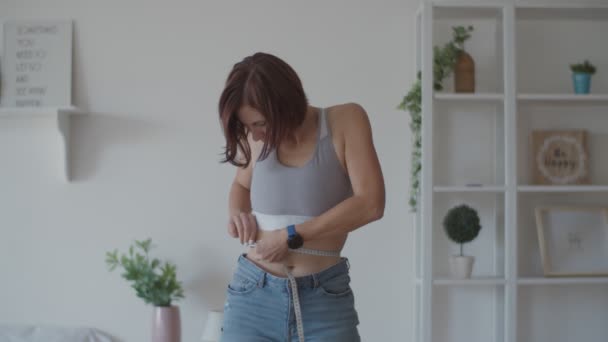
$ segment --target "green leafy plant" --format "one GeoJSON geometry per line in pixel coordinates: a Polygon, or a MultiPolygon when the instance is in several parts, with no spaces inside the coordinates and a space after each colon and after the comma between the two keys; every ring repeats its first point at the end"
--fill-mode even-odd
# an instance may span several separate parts
{"type": "Polygon", "coordinates": [[[106,253],[106,263],[110,271],[113,271],[116,267],[120,266],[124,269],[123,278],[132,283],[131,287],[135,290],[138,297],[143,299],[146,304],[165,307],[171,306],[172,301],[182,298],[184,298],[182,284],[176,280],[176,266],[167,262],[161,265],[161,261],[155,258],[151,259],[149,256],[149,252],[152,246],[151,238],[144,241],[135,241],[135,244],[130,246],[128,255],[124,254],[119,257],[118,250],[106,253]]]}
{"type": "MultiPolygon", "coordinates": [[[[417,201],[420,185],[421,159],[421,129],[422,125],[421,106],[422,97],[421,78],[421,72],[418,71],[416,80],[397,108],[409,112],[411,117],[410,128],[412,135],[411,173],[410,176],[410,195],[409,204],[412,211],[417,211],[417,201]]],[[[464,42],[471,37],[473,26],[457,26],[453,28],[453,36],[451,41],[447,43],[442,47],[434,46],[433,86],[435,91],[443,90],[443,82],[445,78],[449,77],[453,70],[460,53],[464,50],[464,42]]]]}
{"type": "Polygon", "coordinates": [[[582,63],[574,64],[570,65],[572,72],[577,73],[583,73],[592,75],[596,73],[596,67],[587,60],[586,60],[582,63]]]}
{"type": "Polygon", "coordinates": [[[460,256],[463,256],[463,244],[473,240],[477,237],[481,229],[480,220],[476,210],[466,205],[463,204],[450,209],[444,218],[443,225],[446,233],[450,240],[460,244],[460,256]]]}

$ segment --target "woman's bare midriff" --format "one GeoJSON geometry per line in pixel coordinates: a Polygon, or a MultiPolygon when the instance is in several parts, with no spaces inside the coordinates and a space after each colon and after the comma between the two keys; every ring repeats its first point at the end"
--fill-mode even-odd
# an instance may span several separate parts
{"type": "MultiPolygon", "coordinates": [[[[291,273],[296,277],[304,276],[317,273],[338,263],[342,257],[310,255],[293,252],[289,252],[286,258],[280,262],[268,262],[263,260],[256,251],[255,247],[247,249],[247,258],[254,263],[267,272],[276,276],[283,277],[287,277],[284,270],[284,266],[287,266],[291,273]]],[[[326,251],[341,251],[346,241],[347,235],[332,239],[305,242],[302,248],[326,251]]],[[[264,231],[260,230],[257,235],[258,240],[263,239],[264,231]]]]}

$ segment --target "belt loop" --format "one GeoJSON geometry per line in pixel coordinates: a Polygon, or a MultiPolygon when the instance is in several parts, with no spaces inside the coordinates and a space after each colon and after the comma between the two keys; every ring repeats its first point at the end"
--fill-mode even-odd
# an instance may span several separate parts
{"type": "Polygon", "coordinates": [[[263,288],[265,285],[266,276],[266,272],[262,272],[262,273],[259,280],[257,285],[258,287],[263,288]]]}
{"type": "Polygon", "coordinates": [[[319,280],[317,274],[312,274],[313,284],[313,288],[315,288],[319,287],[319,280]]]}

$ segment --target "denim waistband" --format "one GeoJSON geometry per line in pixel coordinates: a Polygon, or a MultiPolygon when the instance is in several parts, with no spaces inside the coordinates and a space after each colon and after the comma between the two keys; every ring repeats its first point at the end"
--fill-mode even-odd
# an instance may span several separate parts
{"type": "MultiPolygon", "coordinates": [[[[238,259],[237,268],[236,272],[240,275],[258,283],[261,286],[285,287],[289,280],[287,277],[279,277],[267,272],[248,259],[247,259],[245,254],[241,254],[238,259]]],[[[298,287],[307,288],[316,288],[322,283],[343,274],[348,274],[349,266],[348,258],[342,257],[339,262],[317,273],[299,277],[295,277],[298,287]]]]}

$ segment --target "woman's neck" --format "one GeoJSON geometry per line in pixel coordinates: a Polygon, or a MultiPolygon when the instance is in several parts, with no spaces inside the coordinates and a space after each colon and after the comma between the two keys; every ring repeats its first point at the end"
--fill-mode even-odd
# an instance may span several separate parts
{"type": "Polygon", "coordinates": [[[318,127],[318,116],[320,112],[319,108],[308,106],[305,118],[302,124],[299,126],[288,140],[287,143],[290,145],[297,146],[307,141],[311,134],[317,132],[318,127]]]}

